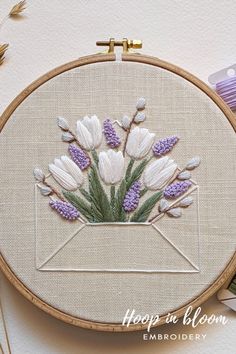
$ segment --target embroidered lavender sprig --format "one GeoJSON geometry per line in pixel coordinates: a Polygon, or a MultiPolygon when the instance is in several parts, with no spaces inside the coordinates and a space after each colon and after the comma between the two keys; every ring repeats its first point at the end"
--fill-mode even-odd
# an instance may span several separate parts
{"type": "Polygon", "coordinates": [[[68,148],[68,150],[73,161],[78,165],[81,170],[84,170],[90,166],[91,161],[89,157],[85,151],[80,148],[79,148],[72,144],[70,144],[68,148]]]}
{"type": "Polygon", "coordinates": [[[192,184],[192,182],[188,180],[184,181],[173,183],[166,187],[164,191],[164,197],[167,199],[174,199],[180,196],[186,192],[190,187],[192,184]]]}
{"type": "Polygon", "coordinates": [[[166,154],[171,151],[177,142],[178,142],[179,138],[176,136],[171,136],[160,140],[156,143],[154,144],[152,149],[155,156],[161,156],[166,154]]]}
{"type": "Polygon", "coordinates": [[[133,183],[133,184],[128,191],[125,196],[123,203],[123,208],[126,212],[130,212],[134,211],[137,207],[139,203],[140,195],[141,182],[137,181],[133,183]]]}
{"type": "Polygon", "coordinates": [[[70,203],[57,200],[51,200],[49,203],[50,207],[55,210],[64,218],[68,220],[74,220],[78,219],[80,215],[77,209],[71,204],[70,203]]]}
{"type": "Polygon", "coordinates": [[[104,132],[105,137],[107,145],[108,145],[112,148],[117,148],[121,143],[121,141],[114,128],[110,119],[106,119],[103,124],[104,132]]]}

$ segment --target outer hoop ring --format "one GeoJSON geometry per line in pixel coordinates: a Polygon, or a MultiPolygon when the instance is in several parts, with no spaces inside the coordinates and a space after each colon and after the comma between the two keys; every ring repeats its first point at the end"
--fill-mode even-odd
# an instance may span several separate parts
{"type": "MultiPolygon", "coordinates": [[[[54,317],[72,325],[79,326],[84,328],[102,331],[117,332],[123,332],[140,330],[144,330],[147,326],[142,324],[132,325],[128,328],[116,323],[104,323],[85,320],[65,313],[48,304],[41,299],[29,289],[21,282],[7,263],[2,254],[0,252],[0,268],[7,278],[21,294],[38,307],[54,317]]],[[[180,76],[193,84],[207,95],[222,111],[230,123],[236,133],[236,120],[234,114],[219,96],[203,82],[193,75],[184,70],[169,63],[153,57],[136,54],[125,54],[121,56],[123,61],[136,62],[154,66],[162,68],[180,76]]],[[[44,75],[35,81],[19,94],[5,110],[0,119],[0,133],[4,126],[15,110],[24,100],[29,95],[40,86],[57,75],[74,68],[100,62],[115,61],[115,54],[96,54],[80,58],[58,67],[44,75]]],[[[172,312],[177,318],[181,317],[185,312],[188,306],[195,308],[199,306],[217,291],[236,271],[236,251],[224,270],[206,290],[188,303],[172,312]]],[[[166,315],[163,315],[156,326],[165,323],[166,315]]]]}

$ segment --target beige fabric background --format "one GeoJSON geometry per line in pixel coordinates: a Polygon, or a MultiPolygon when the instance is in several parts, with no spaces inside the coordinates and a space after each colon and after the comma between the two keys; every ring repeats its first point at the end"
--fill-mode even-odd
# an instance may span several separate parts
{"type": "MultiPolygon", "coordinates": [[[[138,313],[164,313],[180,306],[195,297],[215,279],[225,267],[234,251],[234,230],[236,225],[235,210],[235,152],[236,144],[234,132],[224,115],[206,95],[178,76],[150,66],[132,63],[105,63],[92,65],[72,70],[46,83],[28,97],[16,111],[6,125],[1,135],[1,214],[3,229],[1,233],[1,249],[9,264],[22,281],[34,292],[48,303],[68,313],[87,319],[108,322],[120,322],[127,308],[135,308],[138,313]],[[202,165],[193,174],[200,187],[200,213],[201,241],[200,246],[201,272],[197,274],[174,275],[168,274],[107,274],[40,272],[35,269],[34,182],[31,169],[36,165],[44,167],[57,155],[65,152],[65,148],[60,139],[60,132],[55,123],[55,116],[63,115],[72,123],[86,114],[96,114],[102,119],[109,115],[112,119],[120,119],[123,113],[132,114],[136,98],[142,96],[147,98],[147,119],[144,125],[161,137],[171,134],[178,134],[181,138],[172,155],[182,167],[187,159],[195,155],[202,156],[202,165]]],[[[181,226],[181,230],[187,226],[184,221],[181,226]]]]}

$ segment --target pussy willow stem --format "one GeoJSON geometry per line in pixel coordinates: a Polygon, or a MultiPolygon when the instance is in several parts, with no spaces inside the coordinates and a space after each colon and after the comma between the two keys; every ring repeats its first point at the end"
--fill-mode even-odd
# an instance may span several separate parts
{"type": "Polygon", "coordinates": [[[76,136],[69,128],[68,130],[65,130],[72,135],[74,139],[74,142],[75,140],[77,144],[83,151],[84,149],[81,145],[76,136]]]}
{"type": "Polygon", "coordinates": [[[127,131],[127,132],[124,143],[123,152],[123,156],[125,156],[126,147],[129,135],[136,116],[139,111],[137,109],[135,113],[133,116],[130,124],[126,131],[127,131]]]}
{"type": "Polygon", "coordinates": [[[57,197],[63,201],[65,201],[65,200],[61,194],[52,186],[45,180],[44,179],[43,184],[51,189],[53,194],[57,195],[57,197]]]}
{"type": "Polygon", "coordinates": [[[160,212],[154,216],[150,219],[149,218],[148,222],[151,222],[159,216],[166,213],[168,211],[179,206],[179,202],[185,197],[189,195],[194,191],[192,190],[188,190],[190,191],[185,192],[185,194],[181,196],[171,204],[169,208],[165,210],[160,212]]]}

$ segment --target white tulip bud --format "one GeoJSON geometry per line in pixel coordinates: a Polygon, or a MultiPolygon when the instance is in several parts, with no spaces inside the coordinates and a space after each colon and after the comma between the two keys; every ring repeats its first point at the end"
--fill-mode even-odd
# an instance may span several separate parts
{"type": "Polygon", "coordinates": [[[167,211],[167,213],[168,215],[176,218],[181,217],[182,213],[181,209],[179,208],[174,208],[167,211]]]}
{"type": "Polygon", "coordinates": [[[82,120],[78,120],[77,123],[77,138],[82,147],[87,150],[91,150],[98,147],[101,144],[102,140],[102,129],[101,124],[97,116],[93,115],[92,117],[85,116],[82,120]]]}
{"type": "Polygon", "coordinates": [[[40,192],[43,196],[47,196],[51,194],[52,193],[52,189],[50,187],[46,186],[38,186],[39,190],[40,188],[40,192]]]}
{"type": "Polygon", "coordinates": [[[146,168],[143,175],[143,180],[144,184],[148,189],[153,190],[160,190],[174,174],[177,168],[177,164],[173,160],[166,156],[165,156],[153,162],[149,165],[146,168]]]}
{"type": "Polygon", "coordinates": [[[201,157],[196,156],[189,160],[186,166],[186,169],[191,170],[199,166],[201,161],[200,158],[201,157]]]}
{"type": "Polygon", "coordinates": [[[103,181],[107,184],[115,184],[119,182],[123,177],[124,173],[124,166],[125,164],[123,155],[121,151],[117,152],[113,150],[109,149],[108,151],[103,151],[99,153],[99,161],[98,166],[100,175],[103,181]]]}
{"type": "Polygon", "coordinates": [[[138,112],[135,117],[134,121],[136,122],[134,123],[139,123],[143,122],[146,118],[146,116],[144,112],[138,112]]]}
{"type": "Polygon", "coordinates": [[[159,210],[160,212],[164,212],[169,208],[169,204],[167,200],[165,199],[161,199],[159,206],[159,210]]]}
{"type": "Polygon", "coordinates": [[[144,128],[134,127],[136,128],[132,129],[129,135],[126,147],[126,151],[129,156],[135,159],[140,159],[147,155],[153,144],[155,139],[155,135],[154,133],[150,133],[148,129],[144,128]]]}
{"type": "Polygon", "coordinates": [[[137,100],[136,109],[139,110],[143,110],[145,107],[146,102],[145,98],[142,97],[137,100]]]}
{"type": "Polygon", "coordinates": [[[83,174],[82,172],[75,162],[67,156],[61,156],[61,162],[63,163],[64,167],[64,168],[74,179],[77,182],[78,186],[78,187],[82,185],[83,181],[83,174]]]}
{"type": "Polygon", "coordinates": [[[45,180],[45,176],[42,170],[38,168],[35,168],[33,171],[34,176],[37,181],[39,182],[43,182],[45,180]]]}
{"type": "Polygon", "coordinates": [[[68,173],[53,164],[49,164],[49,170],[51,173],[54,179],[65,189],[69,191],[72,191],[77,189],[78,187],[77,183],[73,177],[68,173]]]}
{"type": "Polygon", "coordinates": [[[62,135],[62,141],[66,142],[70,142],[74,141],[74,138],[72,134],[68,132],[63,132],[62,135]]]}
{"type": "Polygon", "coordinates": [[[122,118],[121,123],[122,123],[122,127],[126,129],[128,129],[130,126],[131,120],[128,116],[124,115],[122,118]]]}
{"type": "Polygon", "coordinates": [[[183,199],[179,202],[178,206],[179,205],[181,207],[186,207],[190,206],[193,202],[193,198],[191,197],[187,197],[183,199]]]}
{"type": "Polygon", "coordinates": [[[182,171],[184,172],[180,172],[177,177],[179,180],[186,180],[191,178],[191,173],[188,171],[182,171]]]}
{"type": "Polygon", "coordinates": [[[69,129],[69,125],[66,119],[62,117],[58,117],[57,120],[57,125],[63,130],[68,131],[69,129]]]}

